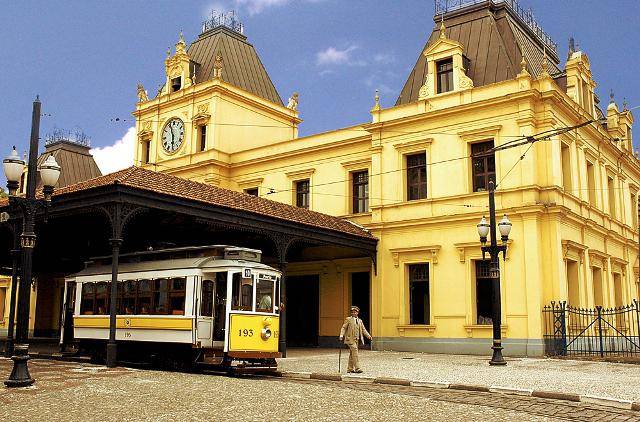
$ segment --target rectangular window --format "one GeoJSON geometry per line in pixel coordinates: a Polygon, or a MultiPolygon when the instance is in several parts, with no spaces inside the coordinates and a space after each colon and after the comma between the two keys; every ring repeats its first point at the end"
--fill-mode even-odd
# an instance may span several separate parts
{"type": "Polygon", "coordinates": [[[493,141],[480,142],[472,145],[472,167],[473,189],[474,192],[487,191],[489,187],[489,181],[493,181],[495,185],[496,178],[495,161],[495,154],[492,150],[494,146],[493,141]]]}
{"type": "Polygon", "coordinates": [[[120,292],[119,293],[119,297],[120,301],[118,314],[131,315],[135,314],[136,298],[137,289],[137,284],[133,281],[123,281],[118,283],[120,292]]]}
{"type": "Polygon", "coordinates": [[[609,202],[609,213],[612,218],[616,218],[616,197],[615,192],[614,179],[611,177],[607,177],[608,192],[609,202]]]}
{"type": "Polygon", "coordinates": [[[213,317],[213,299],[214,285],[214,281],[210,280],[202,280],[201,297],[201,310],[200,315],[208,317],[213,317]]]}
{"type": "Polygon", "coordinates": [[[256,312],[265,312],[272,313],[273,311],[274,285],[274,281],[270,280],[258,279],[256,283],[256,312]]]}
{"type": "Polygon", "coordinates": [[[243,278],[241,273],[234,273],[232,280],[232,309],[235,310],[251,311],[252,309],[253,283],[251,278],[243,278]]]}
{"type": "Polygon", "coordinates": [[[95,283],[82,283],[81,304],[81,315],[94,315],[95,295],[95,283]]]}
{"type": "Polygon", "coordinates": [[[475,260],[476,284],[476,325],[491,325],[493,321],[493,300],[492,302],[493,289],[492,280],[490,276],[490,260],[475,260]]]}
{"type": "Polygon", "coordinates": [[[138,293],[136,310],[136,314],[147,315],[152,313],[152,296],[153,286],[152,288],[153,280],[139,280],[138,283],[138,293]]]}
{"type": "Polygon", "coordinates": [[[142,152],[141,156],[142,160],[142,164],[148,164],[150,161],[150,142],[146,141],[142,141],[142,152]]]}
{"type": "Polygon", "coordinates": [[[249,188],[244,190],[244,194],[245,193],[249,195],[255,196],[259,196],[259,192],[258,187],[254,187],[256,188],[249,188]]]}
{"type": "Polygon", "coordinates": [[[199,145],[199,150],[201,151],[205,151],[206,149],[206,133],[207,127],[206,125],[202,125],[198,127],[199,145]]]}
{"type": "Polygon", "coordinates": [[[562,181],[563,187],[565,191],[572,191],[572,172],[570,152],[570,147],[562,142],[561,144],[561,154],[562,176],[562,181]]]}
{"type": "Polygon", "coordinates": [[[96,291],[95,300],[95,315],[109,315],[109,291],[110,283],[106,282],[100,282],[95,284],[95,293],[96,291]]]}
{"type": "Polygon", "coordinates": [[[175,92],[181,89],[181,77],[176,77],[178,78],[173,78],[171,81],[171,86],[172,92],[175,92]]]}
{"type": "Polygon", "coordinates": [[[594,164],[587,160],[587,180],[588,196],[588,200],[591,206],[596,206],[596,196],[595,169],[594,164]]]}
{"type": "Polygon", "coordinates": [[[407,173],[407,200],[415,200],[427,198],[427,184],[426,161],[426,154],[422,153],[410,155],[406,155],[407,173]]]}
{"type": "Polygon", "coordinates": [[[352,184],[353,206],[353,213],[363,213],[368,211],[369,191],[368,171],[352,172],[352,184]]]}
{"type": "Polygon", "coordinates": [[[297,207],[305,208],[309,209],[310,200],[309,202],[310,196],[310,183],[309,179],[305,179],[307,180],[303,180],[295,182],[296,202],[297,207]]]}
{"type": "Polygon", "coordinates": [[[415,324],[428,325],[430,321],[429,279],[429,264],[413,264],[409,266],[409,279],[410,301],[410,324],[415,324]]]}
{"type": "Polygon", "coordinates": [[[437,71],[437,94],[451,91],[454,89],[453,82],[453,59],[446,59],[436,63],[437,71]]]}
{"type": "Polygon", "coordinates": [[[184,315],[185,311],[186,283],[186,278],[181,277],[169,279],[168,301],[169,315],[184,315]]]}
{"type": "Polygon", "coordinates": [[[167,305],[168,283],[168,279],[159,279],[153,280],[152,287],[152,300],[153,314],[162,315],[168,314],[167,305]]]}

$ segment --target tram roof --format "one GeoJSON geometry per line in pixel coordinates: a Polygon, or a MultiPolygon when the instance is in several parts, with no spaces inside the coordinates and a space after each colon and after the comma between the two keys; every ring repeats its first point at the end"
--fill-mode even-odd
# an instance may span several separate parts
{"type": "MultiPolygon", "coordinates": [[[[231,267],[249,268],[253,269],[277,271],[273,268],[265,264],[250,261],[221,259],[217,257],[200,257],[196,258],[187,258],[139,262],[133,263],[119,263],[119,274],[158,271],[165,271],[187,269],[194,269],[202,270],[231,267]]],[[[91,266],[79,272],[69,276],[66,278],[73,278],[106,274],[110,275],[112,270],[111,265],[98,265],[91,266]]]]}

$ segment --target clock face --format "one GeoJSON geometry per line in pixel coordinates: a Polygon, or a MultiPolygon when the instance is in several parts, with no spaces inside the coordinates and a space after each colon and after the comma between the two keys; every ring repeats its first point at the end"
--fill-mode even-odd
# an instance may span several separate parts
{"type": "Polygon", "coordinates": [[[181,120],[177,118],[173,118],[166,124],[163,130],[162,135],[162,145],[165,151],[169,153],[173,153],[177,151],[180,147],[184,139],[184,124],[181,120]]]}

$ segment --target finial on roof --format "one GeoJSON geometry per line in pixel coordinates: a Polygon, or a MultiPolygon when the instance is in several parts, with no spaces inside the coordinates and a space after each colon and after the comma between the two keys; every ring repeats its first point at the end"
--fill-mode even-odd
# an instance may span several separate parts
{"type": "Polygon", "coordinates": [[[527,73],[527,63],[524,52],[521,48],[520,53],[521,51],[521,60],[520,64],[521,68],[521,72],[522,74],[527,73]]]}
{"type": "Polygon", "coordinates": [[[183,32],[181,31],[180,31],[178,43],[177,41],[176,46],[176,53],[178,54],[182,53],[186,53],[186,43],[183,36],[183,32]]]}
{"type": "Polygon", "coordinates": [[[372,109],[372,111],[377,111],[381,109],[380,102],[380,98],[379,91],[377,88],[375,91],[374,102],[374,106],[372,109]]]}
{"type": "Polygon", "coordinates": [[[445,31],[446,29],[444,23],[444,21],[441,21],[440,30],[440,39],[445,39],[446,37],[445,31]]]}
{"type": "Polygon", "coordinates": [[[626,97],[623,97],[623,111],[626,111],[628,109],[628,105],[626,99],[626,97]]]}
{"type": "Polygon", "coordinates": [[[610,91],[610,104],[613,104],[614,102],[614,93],[612,89],[610,91]]]}
{"type": "Polygon", "coordinates": [[[138,82],[137,87],[137,91],[138,101],[141,102],[145,102],[149,100],[148,95],[141,82],[138,82]]]}
{"type": "Polygon", "coordinates": [[[543,50],[543,59],[541,64],[542,74],[548,74],[548,58],[546,50],[546,47],[544,47],[543,50]]]}
{"type": "Polygon", "coordinates": [[[637,158],[639,158],[640,152],[637,147],[635,150],[634,156],[637,158]]]}
{"type": "Polygon", "coordinates": [[[168,47],[167,50],[167,58],[170,58],[171,56],[171,47],[168,47]]]}
{"type": "Polygon", "coordinates": [[[569,39],[568,58],[569,60],[575,51],[576,51],[575,46],[575,41],[573,37],[570,37],[569,39]]]}

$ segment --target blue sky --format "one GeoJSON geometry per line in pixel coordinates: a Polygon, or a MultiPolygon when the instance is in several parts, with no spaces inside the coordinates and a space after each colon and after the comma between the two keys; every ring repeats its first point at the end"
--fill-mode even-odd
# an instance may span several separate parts
{"type": "MultiPolygon", "coordinates": [[[[32,101],[38,93],[43,101],[42,138],[55,127],[68,129],[81,128],[91,137],[93,147],[108,147],[126,136],[133,138],[131,110],[135,107],[137,81],[141,81],[151,94],[164,81],[163,64],[167,48],[175,44],[181,29],[189,43],[199,34],[202,21],[211,9],[236,9],[245,25],[245,33],[255,47],[284,101],[295,91],[300,92],[301,136],[367,121],[375,89],[380,88],[383,106],[392,106],[433,27],[434,0],[332,0],[96,1],[74,0],[62,2],[1,0],[3,19],[0,28],[2,75],[0,79],[0,118],[4,125],[0,139],[0,156],[5,157],[15,143],[22,152],[28,147],[32,101]]],[[[561,60],[566,57],[567,39],[573,35],[580,48],[589,55],[598,93],[605,106],[612,88],[620,107],[625,96],[630,107],[640,106],[640,88],[636,74],[640,66],[638,18],[640,14],[640,2],[633,0],[519,0],[523,6],[532,8],[539,22],[559,45],[561,60]]],[[[105,157],[122,156],[121,150],[111,149],[105,157]]]]}

